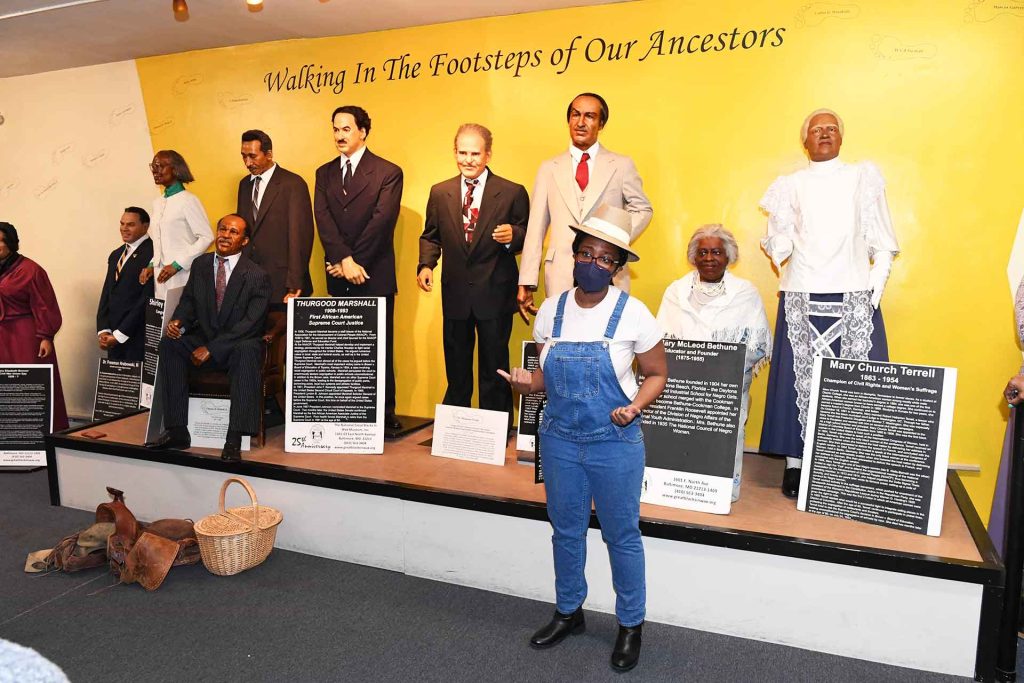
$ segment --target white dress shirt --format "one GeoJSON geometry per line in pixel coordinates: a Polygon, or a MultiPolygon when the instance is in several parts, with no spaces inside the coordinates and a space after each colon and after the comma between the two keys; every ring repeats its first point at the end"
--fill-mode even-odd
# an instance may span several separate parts
{"type": "Polygon", "coordinates": [[[344,176],[346,161],[351,161],[352,170],[353,176],[358,166],[358,165],[366,150],[365,144],[349,157],[343,154],[340,155],[340,165],[344,176]]]}
{"type": "MultiPolygon", "coordinates": [[[[251,176],[251,181],[253,184],[258,176],[261,179],[256,198],[255,205],[258,211],[259,206],[262,204],[262,200],[267,186],[276,168],[276,164],[275,164],[261,174],[251,176]]],[[[252,193],[250,188],[250,197],[252,193]]]]}
{"type": "MultiPolygon", "coordinates": [[[[128,252],[125,258],[125,264],[129,258],[130,259],[140,244],[151,238],[147,234],[130,243],[126,243],[128,247],[128,252]]],[[[98,332],[98,336],[104,333],[111,333],[117,340],[119,344],[124,344],[130,337],[119,330],[102,329],[98,332]]]]}
{"type": "Polygon", "coordinates": [[[762,244],[775,263],[781,267],[780,290],[811,293],[844,293],[873,289],[869,277],[872,260],[888,265],[899,250],[884,192],[885,182],[876,166],[869,162],[846,164],[838,158],[822,162],[810,162],[808,168],[775,179],[759,205],[769,213],[768,230],[762,244]]]}

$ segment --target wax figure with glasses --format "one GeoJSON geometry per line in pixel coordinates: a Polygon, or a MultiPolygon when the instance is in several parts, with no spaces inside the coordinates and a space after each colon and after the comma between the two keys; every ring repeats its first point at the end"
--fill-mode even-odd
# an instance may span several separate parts
{"type": "Polygon", "coordinates": [[[45,270],[35,262],[19,253],[20,243],[18,232],[12,224],[0,221],[0,364],[53,364],[53,380],[52,425],[54,431],[68,429],[68,420],[53,340],[63,323],[56,296],[45,270]]]}
{"type": "MultiPolygon", "coordinates": [[[[537,314],[533,293],[537,288],[540,269],[543,264],[546,297],[554,297],[572,287],[574,263],[572,249],[574,235],[569,226],[581,224],[602,203],[627,210],[630,217],[630,240],[635,241],[650,223],[653,212],[635,165],[629,157],[612,152],[597,141],[609,118],[609,108],[604,99],[595,93],[582,93],[570,101],[566,114],[570,138],[569,150],[542,163],[538,171],[531,200],[531,211],[521,260],[518,297],[521,316],[528,322],[528,314],[537,314]]],[[[617,272],[613,283],[626,292],[629,288],[629,269],[624,267],[617,272]]]]}
{"type": "Polygon", "coordinates": [[[743,382],[743,392],[735,457],[732,497],[733,503],[739,499],[741,483],[745,428],[750,402],[749,391],[753,377],[770,358],[771,338],[769,324],[759,292],[753,284],[732,274],[727,269],[739,259],[738,243],[732,233],[719,224],[707,224],[693,232],[687,250],[687,258],[694,270],[669,285],[665,292],[656,318],[667,336],[688,340],[744,343],[746,347],[743,382]]]}
{"type": "Polygon", "coordinates": [[[631,217],[625,209],[603,205],[573,230],[574,277],[577,286],[544,301],[537,315],[533,335],[539,347],[540,368],[532,372],[517,367],[505,375],[520,394],[547,391],[547,400],[539,432],[539,451],[544,473],[548,516],[551,523],[557,609],[552,619],[532,636],[530,643],[533,648],[547,648],[585,629],[583,606],[587,593],[585,566],[588,525],[593,501],[610,558],[619,629],[611,657],[612,668],[623,671],[633,668],[639,660],[646,597],[644,551],[639,526],[639,507],[645,460],[640,414],[665,388],[667,369],[661,329],[644,304],[611,284],[614,274],[639,257],[629,244],[631,217]],[[645,380],[638,386],[633,369],[634,359],[645,380]]]}
{"type": "Polygon", "coordinates": [[[832,110],[819,109],[807,116],[799,133],[809,158],[809,167],[775,179],[759,203],[768,216],[767,236],[760,242],[780,274],[780,295],[760,452],[787,456],[782,492],[793,499],[798,493],[814,356],[888,361],[888,349],[880,302],[898,247],[885,194],[885,182],[877,167],[869,161],[847,164],[838,158],[845,131],[843,120],[832,110]]]}
{"type": "Polygon", "coordinates": [[[207,215],[198,197],[185,189],[184,185],[194,181],[194,177],[183,157],[175,150],[161,150],[155,155],[150,166],[154,182],[164,188],[162,196],[154,200],[149,234],[153,242],[153,261],[139,274],[140,282],[145,284],[151,277],[155,277],[155,297],[164,299],[168,290],[183,287],[188,279],[189,270],[194,259],[205,252],[213,241],[213,235],[207,215]]]}
{"type": "Polygon", "coordinates": [[[492,151],[492,133],[479,124],[464,124],[457,130],[453,153],[460,174],[431,188],[426,210],[424,230],[420,238],[417,280],[419,288],[430,293],[433,288],[433,269],[442,258],[443,343],[448,388],[442,401],[447,405],[470,406],[473,392],[473,360],[475,340],[478,340],[479,408],[507,412],[512,419],[512,394],[508,384],[495,371],[509,369],[509,341],[515,313],[518,273],[515,255],[522,249],[529,211],[529,198],[524,187],[496,175],[488,167],[492,151]]]}
{"type": "Polygon", "coordinates": [[[395,413],[395,384],[393,358],[394,324],[394,299],[397,287],[393,238],[400,209],[403,186],[403,172],[398,166],[372,153],[365,145],[372,124],[369,115],[362,107],[348,105],[337,108],[331,117],[334,140],[340,155],[317,169],[314,196],[314,211],[319,237],[325,252],[328,292],[334,297],[385,297],[386,306],[385,410],[384,427],[390,430],[399,430],[402,426],[395,413]]]}
{"type": "Polygon", "coordinates": [[[153,255],[153,244],[148,234],[150,216],[144,209],[137,207],[126,207],[120,219],[119,231],[123,244],[112,251],[108,258],[107,269],[97,310],[96,323],[99,349],[107,351],[108,359],[124,361],[142,361],[144,357],[145,327],[145,312],[148,300],[153,296],[154,290],[152,278],[143,284],[139,277],[142,270],[148,267],[153,255]]]}
{"type": "Polygon", "coordinates": [[[249,241],[250,228],[241,216],[230,214],[220,220],[217,227],[216,251],[197,258],[160,348],[157,387],[163,393],[165,430],[150,447],[184,449],[190,446],[191,438],[188,428],[188,376],[191,371],[214,370],[227,371],[230,379],[230,409],[228,431],[221,458],[230,461],[239,461],[242,435],[254,435],[258,428],[265,343],[263,338],[271,288],[269,275],[241,252],[249,241]]]}
{"type": "Polygon", "coordinates": [[[275,162],[271,137],[261,130],[248,130],[241,135],[241,158],[250,174],[239,181],[236,213],[245,218],[250,227],[251,239],[243,251],[254,262],[267,271],[271,279],[271,311],[285,311],[288,299],[298,296],[310,296],[313,291],[309,268],[314,233],[312,208],[308,186],[300,176],[282,167],[275,162]]]}

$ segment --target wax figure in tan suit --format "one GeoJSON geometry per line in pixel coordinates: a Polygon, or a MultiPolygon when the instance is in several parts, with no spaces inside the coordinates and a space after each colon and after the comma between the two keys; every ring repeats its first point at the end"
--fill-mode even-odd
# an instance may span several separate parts
{"type": "Polygon", "coordinates": [[[241,157],[250,174],[239,181],[236,213],[244,217],[251,227],[251,238],[242,253],[268,272],[271,280],[270,311],[284,311],[288,300],[296,296],[309,296],[313,293],[309,267],[314,233],[312,207],[307,184],[300,176],[283,168],[274,162],[271,138],[261,130],[249,130],[242,134],[241,157]]]}
{"type": "Polygon", "coordinates": [[[402,168],[368,151],[365,144],[371,125],[370,116],[359,106],[343,106],[333,111],[332,120],[334,140],[340,155],[316,170],[314,209],[319,236],[325,252],[328,292],[335,297],[386,297],[385,426],[387,430],[398,430],[403,427],[395,414],[395,384],[393,364],[394,312],[394,296],[397,292],[393,238],[400,209],[403,186],[402,168]]]}
{"type": "MultiPolygon", "coordinates": [[[[566,111],[571,141],[570,150],[542,163],[536,177],[526,238],[521,259],[518,298],[520,313],[526,321],[526,313],[536,314],[537,309],[533,302],[533,291],[537,288],[540,268],[543,263],[546,295],[551,298],[573,287],[572,225],[580,225],[601,204],[622,208],[630,213],[632,230],[631,243],[635,241],[650,222],[653,214],[651,204],[643,191],[641,179],[631,158],[612,152],[598,144],[598,135],[608,121],[609,111],[605,100],[595,93],[582,93],[572,101],[566,111]]],[[[629,271],[623,267],[613,283],[626,292],[629,288],[629,271]]]]}
{"type": "Polygon", "coordinates": [[[512,395],[510,386],[496,371],[509,369],[508,345],[517,304],[518,270],[515,255],[522,249],[529,212],[529,198],[524,187],[493,174],[487,166],[491,157],[492,132],[477,124],[463,124],[456,134],[454,150],[459,175],[433,186],[427,204],[424,230],[420,238],[418,286],[427,293],[433,289],[432,271],[442,256],[443,344],[448,385],[443,402],[448,405],[470,406],[473,392],[473,361],[475,340],[479,339],[478,354],[479,408],[512,414],[512,395]]]}

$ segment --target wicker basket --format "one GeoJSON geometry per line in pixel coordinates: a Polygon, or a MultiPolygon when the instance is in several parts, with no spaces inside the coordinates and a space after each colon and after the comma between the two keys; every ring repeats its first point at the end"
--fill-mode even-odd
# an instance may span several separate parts
{"type": "Polygon", "coordinates": [[[219,512],[200,519],[194,526],[203,563],[210,572],[223,576],[230,576],[259,565],[267,558],[273,547],[278,526],[284,518],[278,509],[258,505],[256,495],[249,483],[242,478],[227,478],[221,487],[219,501],[219,512]],[[252,501],[252,506],[225,509],[225,496],[227,488],[233,481],[245,487],[252,501]]]}

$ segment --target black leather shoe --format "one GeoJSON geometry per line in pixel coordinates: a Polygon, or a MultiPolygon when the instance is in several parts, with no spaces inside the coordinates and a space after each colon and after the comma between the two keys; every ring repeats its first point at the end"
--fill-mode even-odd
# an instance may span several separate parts
{"type": "Polygon", "coordinates": [[[184,450],[189,448],[191,444],[190,434],[187,428],[183,427],[179,427],[170,429],[161,433],[153,442],[149,442],[144,445],[151,449],[171,449],[184,450]]]}
{"type": "Polygon", "coordinates": [[[233,433],[229,431],[220,457],[224,461],[237,462],[241,462],[241,435],[238,433],[233,433]]]}
{"type": "Polygon", "coordinates": [[[784,474],[781,490],[786,497],[793,499],[798,497],[801,475],[801,468],[786,468],[784,474]]]}
{"type": "Polygon", "coordinates": [[[386,429],[397,431],[402,429],[403,425],[396,415],[392,414],[387,414],[389,415],[385,415],[384,421],[384,425],[386,429]]]}
{"type": "Polygon", "coordinates": [[[556,611],[550,622],[534,633],[530,640],[530,646],[535,649],[544,649],[554,646],[570,634],[577,635],[584,633],[586,628],[582,606],[569,616],[556,611]]]}
{"type": "Polygon", "coordinates": [[[610,662],[613,669],[619,672],[629,671],[637,665],[640,656],[643,622],[634,627],[619,626],[618,633],[610,662]]]}

